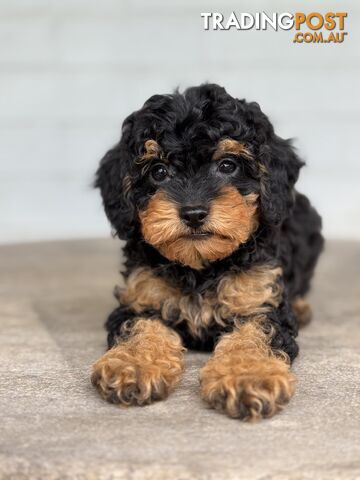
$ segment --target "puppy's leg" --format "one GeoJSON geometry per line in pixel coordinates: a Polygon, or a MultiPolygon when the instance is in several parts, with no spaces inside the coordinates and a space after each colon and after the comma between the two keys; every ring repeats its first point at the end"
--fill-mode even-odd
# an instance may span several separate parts
{"type": "Polygon", "coordinates": [[[223,336],[219,342],[212,357],[202,369],[200,377],[202,398],[212,407],[226,413],[231,417],[250,421],[272,416],[282,408],[290,399],[294,392],[295,376],[289,371],[290,367],[288,357],[284,352],[273,350],[270,345],[271,337],[264,332],[261,319],[249,320],[231,333],[223,336]]]}
{"type": "Polygon", "coordinates": [[[305,326],[310,323],[310,322],[312,318],[312,310],[310,305],[306,300],[304,297],[298,297],[293,300],[292,305],[292,309],[295,316],[298,322],[300,328],[305,326]]]}
{"type": "Polygon", "coordinates": [[[179,382],[184,368],[183,348],[180,338],[177,333],[164,325],[161,321],[142,318],[134,318],[131,322],[127,332],[127,338],[114,346],[97,361],[93,367],[92,382],[103,398],[113,403],[119,403],[125,405],[145,405],[157,400],[166,398],[169,393],[179,382]]]}

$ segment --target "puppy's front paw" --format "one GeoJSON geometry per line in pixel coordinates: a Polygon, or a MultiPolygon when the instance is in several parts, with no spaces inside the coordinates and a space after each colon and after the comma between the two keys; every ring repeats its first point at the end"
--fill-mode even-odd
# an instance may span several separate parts
{"type": "Polygon", "coordinates": [[[152,364],[141,359],[141,356],[132,355],[125,346],[120,346],[115,347],[97,361],[93,368],[91,380],[93,385],[97,388],[102,397],[112,403],[119,403],[125,405],[137,404],[140,405],[148,404],[155,400],[165,398],[174,383],[174,370],[173,373],[157,364],[152,364]]]}
{"type": "Polygon", "coordinates": [[[211,359],[203,368],[201,372],[201,391],[203,399],[214,409],[227,413],[230,417],[250,421],[271,417],[282,408],[290,399],[294,392],[295,377],[289,370],[289,366],[283,359],[274,357],[260,359],[245,357],[238,357],[235,363],[231,356],[224,355],[223,357],[211,359]]]}
{"type": "Polygon", "coordinates": [[[128,340],[114,347],[106,353],[94,364],[91,379],[92,383],[98,390],[102,397],[112,403],[117,403],[125,405],[145,405],[157,400],[164,399],[180,380],[184,368],[183,355],[183,348],[177,335],[156,321],[140,320],[137,324],[133,336],[128,340]]]}

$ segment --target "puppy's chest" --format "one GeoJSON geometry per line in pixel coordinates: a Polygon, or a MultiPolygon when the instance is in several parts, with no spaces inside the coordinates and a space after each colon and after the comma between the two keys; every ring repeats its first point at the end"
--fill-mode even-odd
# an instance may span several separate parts
{"type": "Polygon", "coordinates": [[[158,312],[163,321],[173,326],[185,322],[189,331],[194,336],[200,336],[202,331],[211,327],[215,324],[224,328],[237,318],[266,313],[271,307],[275,307],[281,302],[282,290],[279,280],[281,275],[281,268],[268,265],[261,265],[240,273],[231,273],[221,278],[215,287],[200,294],[196,292],[184,294],[180,289],[172,285],[166,278],[156,275],[151,269],[143,268],[134,270],[128,278],[124,289],[118,296],[121,304],[127,306],[138,314],[150,310],[158,312]]]}

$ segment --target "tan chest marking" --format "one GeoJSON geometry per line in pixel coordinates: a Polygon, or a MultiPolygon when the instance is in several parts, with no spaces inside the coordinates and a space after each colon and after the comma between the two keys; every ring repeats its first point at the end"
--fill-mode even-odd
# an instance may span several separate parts
{"type": "Polygon", "coordinates": [[[237,314],[243,316],[265,313],[272,307],[277,307],[281,301],[282,295],[282,285],[278,282],[283,270],[279,267],[274,267],[270,265],[260,265],[240,274],[230,275],[224,278],[219,282],[217,301],[221,305],[225,315],[237,314]]]}
{"type": "Polygon", "coordinates": [[[279,280],[282,272],[280,268],[267,265],[255,267],[246,272],[228,275],[220,281],[216,290],[207,292],[203,295],[197,294],[183,295],[180,290],[172,286],[162,278],[157,276],[149,269],[141,268],[136,270],[129,276],[125,289],[120,293],[119,298],[120,303],[128,306],[139,313],[147,309],[160,310],[162,318],[166,321],[178,323],[185,321],[191,333],[195,336],[200,335],[202,330],[213,324],[225,326],[228,321],[237,317],[248,316],[266,313],[270,308],[279,306],[282,295],[282,290],[279,280]]]}
{"type": "Polygon", "coordinates": [[[150,269],[142,268],[138,268],[131,273],[127,280],[125,288],[120,294],[119,297],[120,303],[127,305],[137,312],[139,312],[149,308],[157,310],[161,310],[164,303],[168,300],[178,300],[180,296],[180,291],[170,285],[162,278],[154,274],[150,269]]]}

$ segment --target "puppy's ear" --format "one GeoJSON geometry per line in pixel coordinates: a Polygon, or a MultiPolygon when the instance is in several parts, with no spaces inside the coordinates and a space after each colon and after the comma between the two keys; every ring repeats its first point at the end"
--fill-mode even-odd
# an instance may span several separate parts
{"type": "Polygon", "coordinates": [[[132,158],[130,152],[129,145],[132,123],[130,116],[124,123],[121,140],[117,145],[107,152],[101,161],[95,179],[94,186],[100,189],[104,207],[107,216],[113,228],[116,235],[121,239],[129,239],[134,231],[136,223],[136,214],[133,196],[132,196],[130,172],[132,164],[132,158]]]}
{"type": "Polygon", "coordinates": [[[300,168],[305,164],[296,155],[290,141],[281,139],[275,136],[263,147],[261,157],[266,170],[263,179],[263,186],[260,198],[260,207],[263,220],[270,225],[279,226],[289,214],[294,204],[294,186],[298,178],[300,168]]]}
{"type": "Polygon", "coordinates": [[[255,136],[258,143],[258,152],[257,156],[262,168],[262,186],[260,196],[260,211],[263,223],[272,226],[279,226],[289,214],[294,202],[294,186],[298,178],[300,169],[305,164],[297,156],[289,140],[285,140],[275,135],[272,125],[257,103],[250,103],[248,106],[248,111],[255,129],[255,136]]]}

